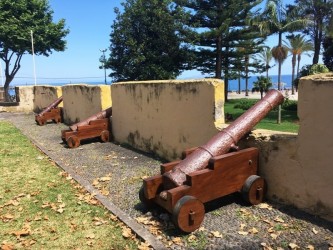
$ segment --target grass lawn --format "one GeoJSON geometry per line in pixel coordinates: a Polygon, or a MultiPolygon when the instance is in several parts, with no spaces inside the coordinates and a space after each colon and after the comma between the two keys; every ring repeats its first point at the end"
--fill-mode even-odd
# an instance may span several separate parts
{"type": "Polygon", "coordinates": [[[30,143],[31,142],[9,123],[0,121],[0,243],[1,249],[139,249],[148,249],[132,233],[129,229],[107,210],[91,195],[51,161],[30,143]]]}
{"type": "MultiPolygon", "coordinates": [[[[298,122],[299,120],[297,116],[297,111],[288,111],[282,110],[282,122],[281,124],[277,124],[277,111],[273,109],[255,128],[261,129],[265,129],[278,131],[289,132],[297,133],[299,128],[298,122]]],[[[233,117],[234,120],[246,111],[238,108],[234,108],[235,105],[241,101],[245,101],[249,99],[232,99],[225,103],[225,113],[231,114],[233,117]]]]}

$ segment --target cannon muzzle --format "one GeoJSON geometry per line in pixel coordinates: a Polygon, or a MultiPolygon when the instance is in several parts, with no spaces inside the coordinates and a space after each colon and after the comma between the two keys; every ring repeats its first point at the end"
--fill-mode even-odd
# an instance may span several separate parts
{"type": "Polygon", "coordinates": [[[281,104],[284,99],[283,95],[277,90],[272,90],[267,93],[263,99],[258,102],[235,121],[212,138],[204,145],[198,148],[170,171],[163,174],[163,185],[166,190],[180,186],[186,181],[186,175],[195,171],[206,168],[210,159],[216,156],[227,153],[231,148],[235,147],[239,140],[246,134],[275,107],[281,104]]]}
{"type": "Polygon", "coordinates": [[[82,121],[72,125],[72,126],[68,127],[73,131],[76,131],[80,125],[81,126],[88,125],[90,122],[98,119],[109,118],[112,114],[112,107],[110,107],[106,109],[93,115],[82,121]]]}

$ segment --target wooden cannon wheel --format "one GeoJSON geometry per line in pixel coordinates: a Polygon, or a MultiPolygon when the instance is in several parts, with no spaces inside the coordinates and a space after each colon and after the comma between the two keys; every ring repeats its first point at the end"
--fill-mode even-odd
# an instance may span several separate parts
{"type": "Polygon", "coordinates": [[[57,124],[60,123],[61,123],[61,117],[59,117],[54,119],[53,118],[53,122],[57,124]]]}
{"type": "Polygon", "coordinates": [[[265,180],[261,177],[256,175],[252,175],[247,178],[247,179],[244,184],[241,191],[242,194],[244,199],[248,202],[253,205],[256,205],[262,202],[264,198],[266,191],[266,185],[265,180]]]}
{"type": "Polygon", "coordinates": [[[144,193],[144,189],[143,186],[142,186],[139,191],[139,198],[142,203],[147,207],[145,208],[150,208],[154,206],[154,202],[153,201],[146,198],[144,193]]]}
{"type": "Polygon", "coordinates": [[[192,196],[185,196],[180,199],[177,202],[174,208],[173,207],[172,218],[174,223],[178,228],[184,232],[189,233],[194,231],[199,228],[204,218],[205,213],[205,209],[203,203],[199,200],[192,196]]]}
{"type": "Polygon", "coordinates": [[[100,135],[101,141],[104,142],[108,142],[109,140],[109,131],[105,130],[103,130],[100,135]]]}
{"type": "Polygon", "coordinates": [[[42,118],[41,117],[37,117],[36,119],[36,123],[40,126],[41,126],[45,125],[46,121],[42,118]]]}
{"type": "Polygon", "coordinates": [[[67,144],[69,148],[75,148],[79,146],[80,145],[80,141],[77,136],[73,136],[75,135],[71,136],[67,139],[67,144]]]}

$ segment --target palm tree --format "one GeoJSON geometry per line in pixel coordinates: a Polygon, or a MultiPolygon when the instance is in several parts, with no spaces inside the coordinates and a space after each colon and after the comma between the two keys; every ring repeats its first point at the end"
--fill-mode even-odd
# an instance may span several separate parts
{"type": "Polygon", "coordinates": [[[291,52],[292,56],[292,95],[296,94],[295,93],[295,91],[294,84],[295,76],[296,58],[297,60],[297,73],[298,75],[300,64],[301,56],[303,52],[312,51],[313,51],[314,48],[312,43],[311,40],[306,40],[304,35],[296,34],[298,35],[292,35],[288,37],[287,36],[289,44],[285,44],[290,52],[291,52]]]}
{"type": "Polygon", "coordinates": [[[268,71],[269,73],[269,69],[273,66],[270,66],[270,63],[272,59],[273,58],[271,49],[269,47],[265,47],[262,52],[258,54],[259,58],[263,63],[264,61],[264,67],[266,71],[266,78],[270,77],[269,76],[268,71]]]}
{"type": "MultiPolygon", "coordinates": [[[[278,89],[281,90],[281,66],[285,59],[284,56],[286,56],[286,48],[282,44],[282,37],[283,33],[296,31],[301,29],[308,23],[308,19],[296,19],[291,17],[282,4],[282,0],[268,0],[261,20],[257,22],[257,24],[262,33],[265,33],[269,35],[274,34],[278,34],[278,44],[272,52],[273,56],[278,63],[278,89]]],[[[281,105],[279,105],[277,123],[281,123],[281,105]]]]}
{"type": "Polygon", "coordinates": [[[262,76],[258,76],[260,77],[257,77],[257,81],[254,82],[254,88],[252,89],[260,91],[261,96],[261,100],[263,97],[263,93],[268,91],[272,86],[271,78],[262,76]]]}

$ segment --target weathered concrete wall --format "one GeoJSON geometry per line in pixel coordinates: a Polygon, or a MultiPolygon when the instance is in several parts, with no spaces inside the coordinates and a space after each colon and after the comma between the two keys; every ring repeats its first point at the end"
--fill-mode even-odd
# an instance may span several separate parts
{"type": "MultiPolygon", "coordinates": [[[[34,106],[33,110],[37,113],[41,112],[44,108],[48,106],[57,99],[62,96],[62,87],[58,86],[35,86],[34,89],[34,106]]],[[[57,106],[59,107],[63,107],[63,103],[62,102],[57,106]]]]}
{"type": "Polygon", "coordinates": [[[63,111],[64,123],[68,124],[70,125],[83,120],[111,106],[112,106],[111,95],[111,89],[110,85],[95,85],[77,84],[75,85],[67,85],[62,87],[63,99],[63,111]]]}
{"type": "Polygon", "coordinates": [[[332,165],[333,159],[333,116],[330,111],[333,110],[333,74],[325,74],[302,78],[299,87],[298,114],[300,121],[300,127],[298,135],[278,133],[273,131],[269,131],[259,130],[253,131],[252,135],[241,142],[250,146],[256,146],[260,148],[260,174],[267,180],[268,186],[268,197],[279,202],[291,204],[308,212],[333,220],[333,169],[332,165]]]}
{"type": "Polygon", "coordinates": [[[19,95],[19,102],[17,106],[2,106],[0,107],[0,111],[11,112],[31,112],[33,111],[34,103],[34,86],[18,86],[20,87],[16,87],[17,91],[17,93],[15,93],[19,95]]]}
{"type": "Polygon", "coordinates": [[[112,97],[113,105],[112,126],[114,139],[119,142],[128,144],[134,147],[147,152],[153,152],[162,157],[170,160],[179,157],[182,151],[187,148],[200,145],[207,141],[210,137],[217,133],[217,127],[224,122],[224,85],[223,81],[212,79],[181,81],[176,80],[172,81],[123,82],[112,84],[112,97]]]}

